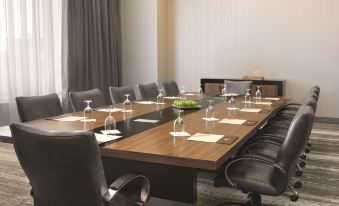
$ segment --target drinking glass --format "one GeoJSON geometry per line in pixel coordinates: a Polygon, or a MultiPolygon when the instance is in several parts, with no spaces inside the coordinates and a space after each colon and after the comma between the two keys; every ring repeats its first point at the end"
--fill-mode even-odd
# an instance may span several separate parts
{"type": "Polygon", "coordinates": [[[207,108],[205,113],[205,117],[209,119],[213,119],[214,117],[214,107],[212,105],[213,100],[208,100],[209,102],[209,104],[208,108],[207,108]]]}
{"type": "Polygon", "coordinates": [[[198,89],[198,93],[200,99],[201,98],[203,94],[202,83],[198,89]]]}
{"type": "Polygon", "coordinates": [[[229,100],[229,104],[228,113],[229,119],[236,119],[237,113],[236,105],[236,101],[233,94],[232,96],[231,94],[231,99],[229,100]]]}
{"type": "Polygon", "coordinates": [[[231,94],[231,99],[229,101],[229,107],[233,109],[234,109],[236,105],[236,101],[233,94],[232,96],[231,94]]]}
{"type": "Polygon", "coordinates": [[[261,101],[262,94],[260,90],[260,86],[255,86],[257,87],[256,96],[256,101],[261,101]]]}
{"type": "Polygon", "coordinates": [[[112,106],[110,106],[110,108],[109,115],[106,117],[105,122],[105,131],[110,130],[116,130],[116,123],[115,119],[112,115],[112,106]]]}
{"type": "Polygon", "coordinates": [[[247,103],[251,102],[251,94],[250,93],[251,89],[246,89],[245,100],[246,104],[247,103]]]}
{"type": "Polygon", "coordinates": [[[123,104],[124,104],[124,109],[126,112],[130,112],[132,109],[132,103],[129,99],[130,94],[125,94],[126,98],[126,99],[123,104]]]}
{"type": "Polygon", "coordinates": [[[83,101],[88,104],[87,105],[84,110],[84,117],[86,122],[86,119],[93,119],[93,111],[91,107],[90,106],[90,102],[91,104],[92,100],[87,100],[83,101]]]}
{"type": "Polygon", "coordinates": [[[222,90],[222,95],[221,93],[222,97],[223,97],[227,98],[226,94],[227,96],[227,86],[225,83],[222,90]]]}
{"type": "Polygon", "coordinates": [[[180,89],[180,93],[183,94],[187,91],[185,91],[185,86],[181,86],[180,89]]]}
{"type": "Polygon", "coordinates": [[[174,133],[178,134],[186,132],[185,131],[185,127],[183,119],[181,117],[181,112],[182,114],[183,110],[178,110],[177,113],[178,111],[178,116],[176,120],[174,122],[174,133]]]}
{"type": "Polygon", "coordinates": [[[162,89],[158,89],[159,93],[157,97],[157,103],[159,104],[160,103],[164,103],[164,97],[162,93],[162,89]]]}

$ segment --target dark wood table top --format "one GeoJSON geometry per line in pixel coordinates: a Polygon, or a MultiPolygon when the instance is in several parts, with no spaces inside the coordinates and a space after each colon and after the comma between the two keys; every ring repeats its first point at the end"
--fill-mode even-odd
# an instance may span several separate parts
{"type": "MultiPolygon", "coordinates": [[[[118,129],[122,131],[123,139],[115,142],[107,143],[101,146],[101,151],[103,156],[171,165],[204,169],[211,170],[216,170],[240,148],[248,139],[254,135],[257,131],[281,106],[290,100],[286,97],[280,97],[280,100],[274,101],[270,111],[261,113],[237,112],[239,119],[250,120],[259,122],[253,126],[221,124],[217,121],[213,122],[207,122],[201,119],[205,114],[205,109],[185,112],[183,119],[185,123],[186,131],[192,135],[196,133],[202,133],[221,134],[227,136],[236,136],[239,138],[230,145],[225,144],[190,141],[185,137],[173,137],[169,134],[173,129],[173,123],[176,116],[173,109],[171,107],[173,100],[166,100],[166,105],[152,105],[133,104],[133,113],[127,113],[118,112],[112,114],[117,122],[118,129]],[[155,124],[145,123],[137,123],[131,120],[138,118],[152,118],[161,119],[159,123],[155,124]]],[[[65,122],[42,119],[27,123],[50,131],[75,131],[84,129],[84,123],[80,122],[65,122]]],[[[86,123],[86,128],[95,130],[103,127],[107,112],[94,111],[94,117],[97,121],[93,123],[86,123]]],[[[223,101],[218,98],[215,103],[215,117],[219,119],[227,118],[227,101],[223,101]]],[[[236,107],[240,108],[244,108],[243,97],[237,97],[236,107]]],[[[256,105],[252,104],[252,108],[261,108],[267,110],[268,105],[256,105]]],[[[71,115],[83,116],[82,111],[71,115]]],[[[189,99],[196,99],[196,96],[188,96],[189,99]]],[[[122,108],[122,104],[117,104],[116,107],[122,108]]],[[[203,104],[207,104],[205,99],[203,104]]]]}

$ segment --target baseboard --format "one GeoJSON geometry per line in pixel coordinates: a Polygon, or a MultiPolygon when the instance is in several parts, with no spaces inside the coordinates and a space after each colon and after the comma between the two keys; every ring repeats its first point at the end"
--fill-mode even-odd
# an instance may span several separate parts
{"type": "Polygon", "coordinates": [[[330,123],[339,124],[339,118],[325,117],[315,117],[315,122],[320,123],[330,123]]]}

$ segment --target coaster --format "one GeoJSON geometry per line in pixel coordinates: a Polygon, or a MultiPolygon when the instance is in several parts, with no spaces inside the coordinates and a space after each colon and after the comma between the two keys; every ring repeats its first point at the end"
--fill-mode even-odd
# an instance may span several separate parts
{"type": "Polygon", "coordinates": [[[226,144],[230,145],[240,137],[234,136],[224,136],[224,137],[217,141],[217,143],[222,144],[226,144]]]}
{"type": "Polygon", "coordinates": [[[253,126],[257,124],[258,122],[259,121],[248,120],[244,123],[242,124],[248,126],[253,126]]]}

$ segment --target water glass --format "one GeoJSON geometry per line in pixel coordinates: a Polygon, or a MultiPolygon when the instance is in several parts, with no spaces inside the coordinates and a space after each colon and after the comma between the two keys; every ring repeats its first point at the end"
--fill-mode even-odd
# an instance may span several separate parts
{"type": "Polygon", "coordinates": [[[157,97],[157,103],[160,104],[164,103],[164,95],[162,93],[162,89],[158,89],[159,93],[157,97]]]}
{"type": "Polygon", "coordinates": [[[223,95],[221,96],[227,98],[226,94],[227,96],[227,86],[228,85],[224,84],[221,95],[223,95]]]}
{"type": "Polygon", "coordinates": [[[116,123],[115,119],[112,115],[112,106],[110,106],[110,108],[109,115],[106,117],[105,122],[105,131],[110,130],[116,130],[116,123]]]}
{"type": "Polygon", "coordinates": [[[93,119],[93,111],[91,107],[90,106],[90,102],[91,104],[92,100],[87,100],[83,101],[88,104],[87,105],[85,108],[83,114],[84,112],[84,116],[85,120],[88,119],[93,119]]]}
{"type": "Polygon", "coordinates": [[[261,87],[260,86],[256,86],[257,88],[257,90],[255,94],[256,96],[256,101],[261,101],[262,95],[262,93],[260,89],[261,87]]]}
{"type": "Polygon", "coordinates": [[[181,86],[180,89],[180,93],[182,94],[186,93],[185,86],[181,86]]]}
{"type": "Polygon", "coordinates": [[[209,100],[209,105],[207,109],[206,108],[205,117],[208,119],[213,119],[214,117],[214,107],[212,105],[213,100],[209,100]]]}
{"type": "Polygon", "coordinates": [[[178,116],[176,120],[174,122],[174,133],[178,134],[179,133],[184,133],[185,131],[185,127],[184,122],[181,116],[181,113],[184,111],[182,110],[178,110],[178,116]]]}
{"type": "Polygon", "coordinates": [[[125,94],[126,98],[126,99],[123,104],[124,104],[124,110],[128,112],[132,111],[132,103],[129,99],[130,94],[125,94]]]}

